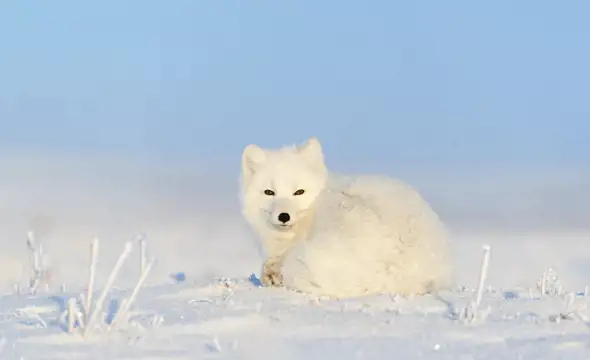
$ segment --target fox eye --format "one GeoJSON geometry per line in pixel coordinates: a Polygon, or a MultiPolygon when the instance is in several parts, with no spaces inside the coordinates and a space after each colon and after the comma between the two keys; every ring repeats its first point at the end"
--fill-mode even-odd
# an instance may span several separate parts
{"type": "Polygon", "coordinates": [[[264,194],[270,196],[274,196],[275,194],[275,192],[269,189],[266,189],[264,192],[264,194]]]}
{"type": "Polygon", "coordinates": [[[292,195],[296,196],[304,194],[305,191],[303,189],[299,189],[292,195]]]}

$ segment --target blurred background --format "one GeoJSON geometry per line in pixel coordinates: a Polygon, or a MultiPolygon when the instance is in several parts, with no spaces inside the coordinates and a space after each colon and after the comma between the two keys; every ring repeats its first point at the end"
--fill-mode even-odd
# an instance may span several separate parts
{"type": "MultiPolygon", "coordinates": [[[[102,267],[111,268],[125,241],[144,231],[148,236],[151,252],[159,258],[156,280],[182,270],[193,276],[244,276],[258,271],[261,254],[254,237],[239,214],[238,181],[241,150],[251,142],[268,148],[301,142],[313,135],[321,139],[329,168],[336,172],[380,173],[399,177],[419,189],[446,221],[456,237],[479,253],[479,238],[505,243],[506,255],[536,258],[535,275],[558,253],[572,269],[581,269],[575,256],[590,256],[585,233],[590,220],[590,43],[589,2],[499,1],[484,3],[466,1],[306,1],[288,2],[254,1],[103,1],[93,3],[69,1],[33,2],[16,1],[0,3],[0,269],[0,287],[27,277],[26,230],[34,230],[46,245],[58,282],[84,279],[90,239],[98,235],[103,243],[102,267]],[[517,250],[514,237],[525,236],[517,250]]],[[[519,275],[530,281],[517,259],[506,258],[519,275]]],[[[135,280],[134,264],[126,274],[135,280]]]]}

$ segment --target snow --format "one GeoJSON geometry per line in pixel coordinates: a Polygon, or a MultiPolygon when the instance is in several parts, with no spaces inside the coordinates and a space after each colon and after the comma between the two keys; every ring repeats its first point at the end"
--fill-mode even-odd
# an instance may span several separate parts
{"type": "MultiPolygon", "coordinates": [[[[529,226],[521,228],[480,226],[474,227],[443,211],[452,226],[457,288],[437,294],[404,299],[386,294],[353,299],[316,298],[278,288],[262,288],[256,278],[262,260],[253,235],[239,216],[236,173],[215,174],[171,165],[164,170],[139,164],[36,158],[2,160],[4,177],[0,181],[0,249],[0,359],[416,359],[590,359],[590,311],[584,308],[590,297],[583,292],[590,283],[590,229],[564,222],[565,226],[529,226]],[[68,300],[84,292],[88,282],[91,240],[96,236],[100,241],[94,297],[98,297],[127,241],[133,241],[139,233],[145,235],[148,257],[155,256],[156,262],[130,310],[130,320],[114,330],[95,331],[85,339],[77,329],[69,335],[62,315],[68,300]],[[37,240],[43,244],[51,277],[47,289],[41,286],[35,295],[26,294],[30,271],[26,240],[28,230],[34,230],[37,240]],[[484,243],[491,246],[490,267],[476,321],[464,322],[458,315],[475,297],[484,243]],[[548,293],[542,296],[539,283],[548,267],[554,268],[559,282],[547,284],[548,293]],[[18,283],[23,293],[15,294],[14,285],[18,283]],[[566,308],[568,296],[575,301],[566,308]]],[[[116,302],[130,295],[140,276],[140,244],[136,242],[105,302],[105,318],[112,318],[116,302]]],[[[589,208],[579,202],[569,208],[563,199],[559,200],[561,217],[572,219],[589,208]]],[[[458,204],[443,203],[437,206],[457,212],[458,204]]],[[[434,194],[451,200],[459,197],[448,191],[434,194]]],[[[502,203],[497,198],[484,200],[493,208],[502,203]]],[[[470,191],[469,199],[461,199],[464,205],[478,197],[470,191]]],[[[518,223],[518,213],[513,206],[512,223],[518,223]]],[[[517,202],[512,195],[519,192],[511,188],[510,202],[517,202]]],[[[526,214],[527,226],[531,223],[530,213],[526,214]]]]}

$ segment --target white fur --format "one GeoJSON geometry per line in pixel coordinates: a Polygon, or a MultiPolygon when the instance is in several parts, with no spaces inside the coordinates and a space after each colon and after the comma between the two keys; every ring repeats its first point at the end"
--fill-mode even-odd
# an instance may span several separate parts
{"type": "Polygon", "coordinates": [[[317,295],[348,297],[380,293],[394,293],[402,295],[422,294],[450,286],[451,280],[447,232],[437,215],[420,195],[411,188],[394,179],[374,176],[346,177],[329,173],[325,166],[321,146],[317,139],[311,138],[304,145],[271,150],[252,145],[245,147],[242,157],[242,213],[259,236],[267,256],[261,277],[265,285],[280,284],[292,289],[317,295]],[[282,212],[290,214],[290,220],[281,227],[277,216],[282,212]],[[293,195],[299,189],[304,189],[303,195],[293,195]],[[264,194],[266,189],[274,191],[274,195],[264,194]]]}

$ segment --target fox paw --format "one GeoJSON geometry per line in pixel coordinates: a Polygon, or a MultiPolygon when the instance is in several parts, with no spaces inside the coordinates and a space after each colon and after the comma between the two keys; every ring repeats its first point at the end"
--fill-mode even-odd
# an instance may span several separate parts
{"type": "Polygon", "coordinates": [[[280,265],[276,263],[268,263],[268,262],[264,265],[261,277],[261,281],[264,286],[280,286],[282,283],[282,275],[280,269],[280,265]]]}

